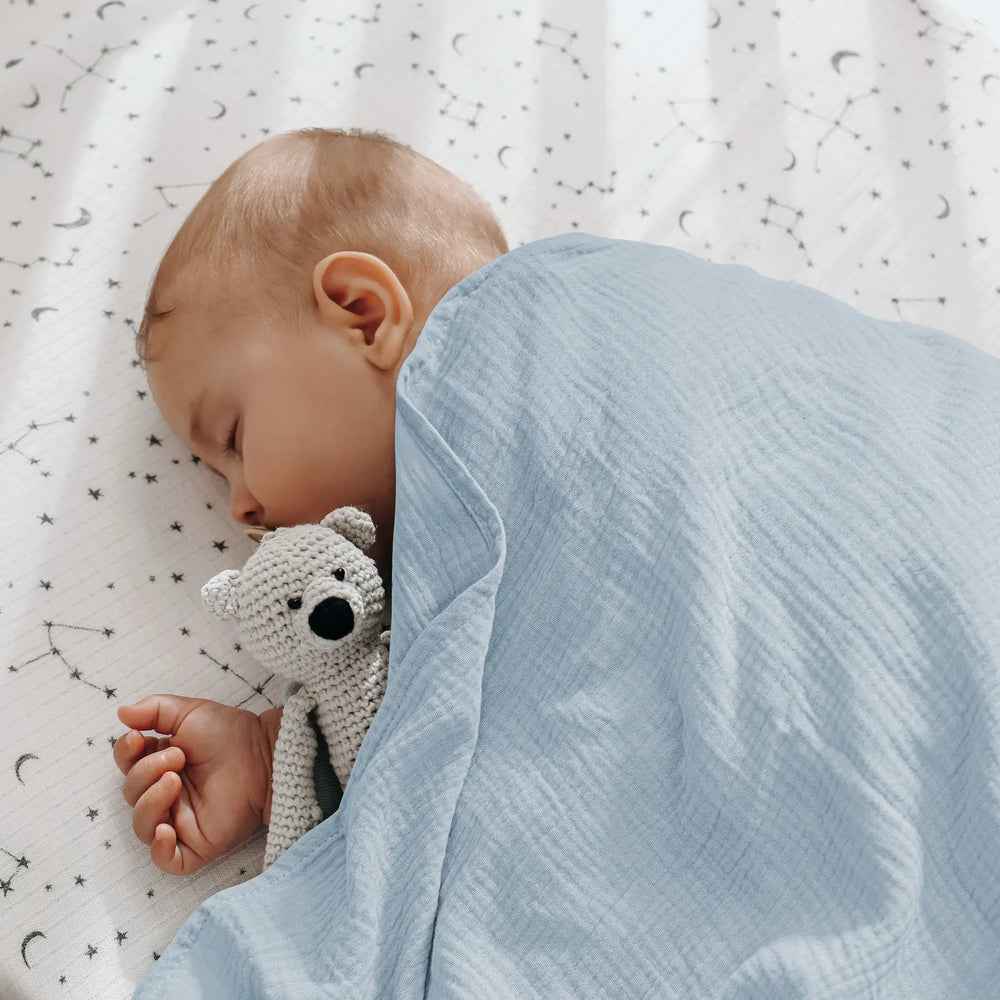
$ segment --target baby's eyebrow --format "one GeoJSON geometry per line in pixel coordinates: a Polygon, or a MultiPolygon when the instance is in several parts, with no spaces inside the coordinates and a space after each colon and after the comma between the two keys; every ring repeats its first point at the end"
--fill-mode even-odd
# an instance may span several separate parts
{"type": "Polygon", "coordinates": [[[207,390],[202,390],[192,402],[189,411],[189,438],[193,441],[200,441],[202,438],[202,430],[201,426],[202,416],[202,412],[205,400],[207,394],[207,390]]]}

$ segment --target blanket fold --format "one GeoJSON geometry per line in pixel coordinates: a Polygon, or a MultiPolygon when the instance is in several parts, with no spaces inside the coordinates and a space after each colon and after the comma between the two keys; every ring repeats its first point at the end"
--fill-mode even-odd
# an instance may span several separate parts
{"type": "Polygon", "coordinates": [[[337,811],[258,878],[212,897],[192,917],[140,986],[137,997],[669,997],[723,1000],[995,998],[1000,968],[1000,361],[941,331],[876,320],[815,291],[663,247],[578,233],[532,242],[484,266],[451,289],[435,308],[398,378],[391,655],[387,690],[337,811]]]}

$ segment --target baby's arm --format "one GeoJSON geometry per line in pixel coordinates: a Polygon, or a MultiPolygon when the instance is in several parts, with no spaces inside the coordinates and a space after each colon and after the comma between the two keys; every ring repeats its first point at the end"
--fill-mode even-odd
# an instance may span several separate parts
{"type": "Polygon", "coordinates": [[[122,793],[133,810],[133,829],[139,839],[150,846],[151,858],[159,869],[174,874],[188,874],[242,842],[262,824],[270,822],[273,753],[283,713],[280,708],[257,714],[210,701],[170,695],[155,695],[119,709],[118,716],[131,730],[114,743],[114,760],[126,777],[122,793]],[[153,730],[168,736],[144,735],[136,730],[153,730]]]}

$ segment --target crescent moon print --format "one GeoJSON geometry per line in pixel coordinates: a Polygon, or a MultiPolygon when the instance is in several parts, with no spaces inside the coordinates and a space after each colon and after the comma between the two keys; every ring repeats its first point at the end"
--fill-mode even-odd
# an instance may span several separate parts
{"type": "Polygon", "coordinates": [[[721,22],[721,14],[714,8],[709,8],[715,16],[715,21],[709,25],[709,29],[713,29],[718,28],[721,22]]]}
{"type": "Polygon", "coordinates": [[[96,13],[100,20],[104,20],[104,10],[111,6],[126,6],[122,0],[107,0],[107,2],[103,3],[97,8],[96,13]]]}
{"type": "Polygon", "coordinates": [[[684,220],[687,215],[693,214],[692,210],[685,210],[680,213],[678,221],[679,226],[683,232],[687,235],[691,235],[684,225],[684,220]]]}
{"type": "Polygon", "coordinates": [[[507,165],[503,160],[503,156],[504,152],[512,147],[508,145],[505,145],[498,150],[498,160],[505,169],[509,169],[507,165]]]}
{"type": "Polygon", "coordinates": [[[1000,77],[995,74],[987,74],[981,78],[981,83],[982,89],[989,94],[989,90],[987,88],[987,81],[992,80],[1000,79],[1000,77]]]}
{"type": "Polygon", "coordinates": [[[362,75],[361,71],[365,68],[370,67],[374,67],[374,64],[368,63],[364,63],[357,65],[354,69],[354,73],[356,77],[360,79],[362,75]]]}
{"type": "Polygon", "coordinates": [[[80,207],[80,216],[76,221],[65,223],[55,223],[54,226],[61,228],[71,229],[85,226],[91,222],[92,216],[85,207],[80,207]]]}
{"type": "Polygon", "coordinates": [[[23,940],[21,946],[21,951],[22,959],[26,967],[31,968],[27,958],[26,951],[28,944],[35,938],[40,937],[44,939],[46,937],[44,933],[36,930],[28,934],[23,940]]]}
{"type": "Polygon", "coordinates": [[[844,58],[851,57],[857,57],[860,55],[854,51],[842,50],[834,54],[831,58],[831,63],[838,74],[841,74],[840,63],[844,58]]]}
{"type": "Polygon", "coordinates": [[[36,760],[40,759],[37,756],[31,753],[27,753],[18,758],[17,762],[15,764],[15,774],[19,783],[24,784],[24,781],[20,773],[21,768],[25,762],[32,759],[36,760]]]}
{"type": "Polygon", "coordinates": [[[219,119],[224,116],[227,112],[226,106],[221,102],[217,100],[212,100],[220,109],[217,114],[208,116],[209,120],[215,120],[219,119]]]}
{"type": "Polygon", "coordinates": [[[792,159],[790,164],[782,169],[785,171],[789,171],[795,168],[797,162],[797,158],[795,154],[792,150],[785,147],[787,151],[791,154],[792,159]]]}
{"type": "Polygon", "coordinates": [[[250,17],[250,12],[259,5],[255,3],[249,6],[243,11],[243,15],[245,19],[250,20],[256,20],[250,17]]]}
{"type": "Polygon", "coordinates": [[[457,43],[459,38],[463,38],[466,36],[463,34],[456,34],[453,38],[451,42],[453,48],[456,53],[462,54],[460,49],[458,47],[457,43]]]}
{"type": "Polygon", "coordinates": [[[34,93],[33,99],[28,103],[22,103],[20,106],[27,109],[36,107],[40,101],[40,95],[37,89],[33,84],[29,84],[34,93]]]}
{"type": "Polygon", "coordinates": [[[37,321],[42,313],[49,311],[58,311],[57,307],[38,307],[31,310],[32,319],[37,321]]]}
{"type": "Polygon", "coordinates": [[[938,195],[944,203],[944,211],[940,214],[935,217],[941,219],[947,218],[950,214],[950,205],[948,201],[944,195],[940,194],[938,195]]]}

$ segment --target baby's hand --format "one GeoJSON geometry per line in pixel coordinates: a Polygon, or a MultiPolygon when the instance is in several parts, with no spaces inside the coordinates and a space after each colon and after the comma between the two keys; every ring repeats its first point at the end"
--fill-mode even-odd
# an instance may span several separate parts
{"type": "Polygon", "coordinates": [[[151,859],[160,870],[173,874],[188,874],[242,842],[269,819],[273,746],[280,720],[280,710],[270,710],[262,716],[208,700],[158,694],[118,709],[118,718],[131,729],[114,743],[114,761],[125,776],[123,796],[133,809],[133,831],[150,849],[151,859]],[[154,730],[167,736],[144,735],[138,730],[154,730]]]}

